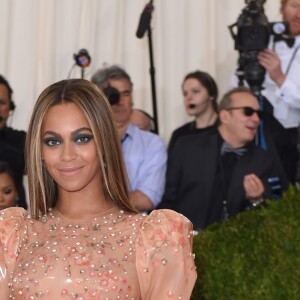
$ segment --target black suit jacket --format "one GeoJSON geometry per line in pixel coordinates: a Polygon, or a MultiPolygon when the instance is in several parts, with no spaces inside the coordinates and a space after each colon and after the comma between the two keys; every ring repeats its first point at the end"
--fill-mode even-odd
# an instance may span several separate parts
{"type": "MultiPolygon", "coordinates": [[[[203,229],[214,221],[221,220],[221,212],[222,204],[220,200],[220,190],[216,189],[215,183],[217,174],[219,173],[220,157],[220,137],[218,131],[214,131],[181,138],[176,144],[168,160],[165,191],[162,201],[158,208],[168,208],[173,209],[181,213],[190,219],[193,223],[195,229],[203,229]],[[218,215],[220,218],[211,218],[212,215],[218,215]]],[[[268,178],[279,177],[283,189],[287,188],[288,182],[282,168],[281,163],[277,157],[253,144],[252,143],[248,152],[237,161],[229,184],[227,196],[229,216],[232,216],[245,209],[248,203],[245,194],[243,186],[243,179],[245,175],[252,173],[256,174],[263,182],[265,187],[265,191],[264,196],[270,198],[272,194],[271,186],[268,182],[268,178]]]]}

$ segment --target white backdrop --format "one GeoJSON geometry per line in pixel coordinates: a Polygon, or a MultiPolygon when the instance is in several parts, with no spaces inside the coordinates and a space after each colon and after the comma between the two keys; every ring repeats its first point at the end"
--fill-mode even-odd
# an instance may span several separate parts
{"type": "MultiPolygon", "coordinates": [[[[67,78],[74,63],[73,54],[84,48],[88,50],[92,58],[92,63],[86,70],[86,79],[90,79],[92,73],[105,64],[118,64],[124,67],[131,76],[134,83],[134,106],[152,113],[152,102],[149,67],[149,48],[147,35],[142,39],[138,39],[135,35],[141,13],[147,1],[137,0],[0,0],[0,71],[10,82],[14,90],[14,98],[17,108],[9,122],[12,127],[26,130],[34,102],[41,91],[50,84],[56,81],[67,78]]],[[[167,144],[173,130],[188,120],[182,104],[181,83],[185,73],[199,69],[210,72],[217,81],[221,94],[227,89],[237,56],[231,36],[227,27],[236,21],[245,5],[245,0],[154,0],[154,10],[151,22],[156,80],[157,104],[159,120],[159,132],[167,144]]],[[[279,0],[268,0],[264,6],[269,21],[280,21],[279,0]]],[[[71,78],[80,78],[80,68],[76,67],[71,74],[71,78]]]]}

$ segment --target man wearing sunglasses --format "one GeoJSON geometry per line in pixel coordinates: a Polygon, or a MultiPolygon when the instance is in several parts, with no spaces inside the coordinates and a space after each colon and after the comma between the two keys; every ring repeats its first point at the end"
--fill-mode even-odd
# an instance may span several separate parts
{"type": "Polygon", "coordinates": [[[239,87],[230,91],[223,96],[219,106],[219,120],[220,124],[217,130],[196,135],[181,138],[176,145],[168,160],[165,192],[160,207],[174,209],[189,218],[193,223],[195,229],[202,230],[211,224],[228,218],[252,206],[256,206],[265,198],[271,198],[287,188],[288,182],[278,157],[268,150],[264,150],[257,146],[254,141],[262,114],[256,97],[247,88],[239,87]]]}

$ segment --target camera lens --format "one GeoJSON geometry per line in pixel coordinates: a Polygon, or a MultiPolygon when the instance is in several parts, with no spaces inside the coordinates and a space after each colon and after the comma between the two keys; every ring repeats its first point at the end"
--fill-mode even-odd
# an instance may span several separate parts
{"type": "Polygon", "coordinates": [[[117,104],[118,103],[120,99],[120,95],[119,91],[116,88],[109,86],[105,88],[104,87],[103,91],[105,95],[108,99],[110,104],[113,105],[117,104]]]}

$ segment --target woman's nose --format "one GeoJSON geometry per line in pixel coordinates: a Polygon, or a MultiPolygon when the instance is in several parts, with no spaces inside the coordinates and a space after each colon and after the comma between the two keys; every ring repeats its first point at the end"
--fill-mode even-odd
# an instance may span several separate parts
{"type": "Polygon", "coordinates": [[[188,92],[185,96],[185,99],[188,103],[188,101],[192,100],[192,95],[189,93],[188,92]]]}
{"type": "Polygon", "coordinates": [[[63,146],[61,155],[61,159],[67,161],[75,159],[77,156],[76,146],[71,142],[66,142],[63,146]]]}

